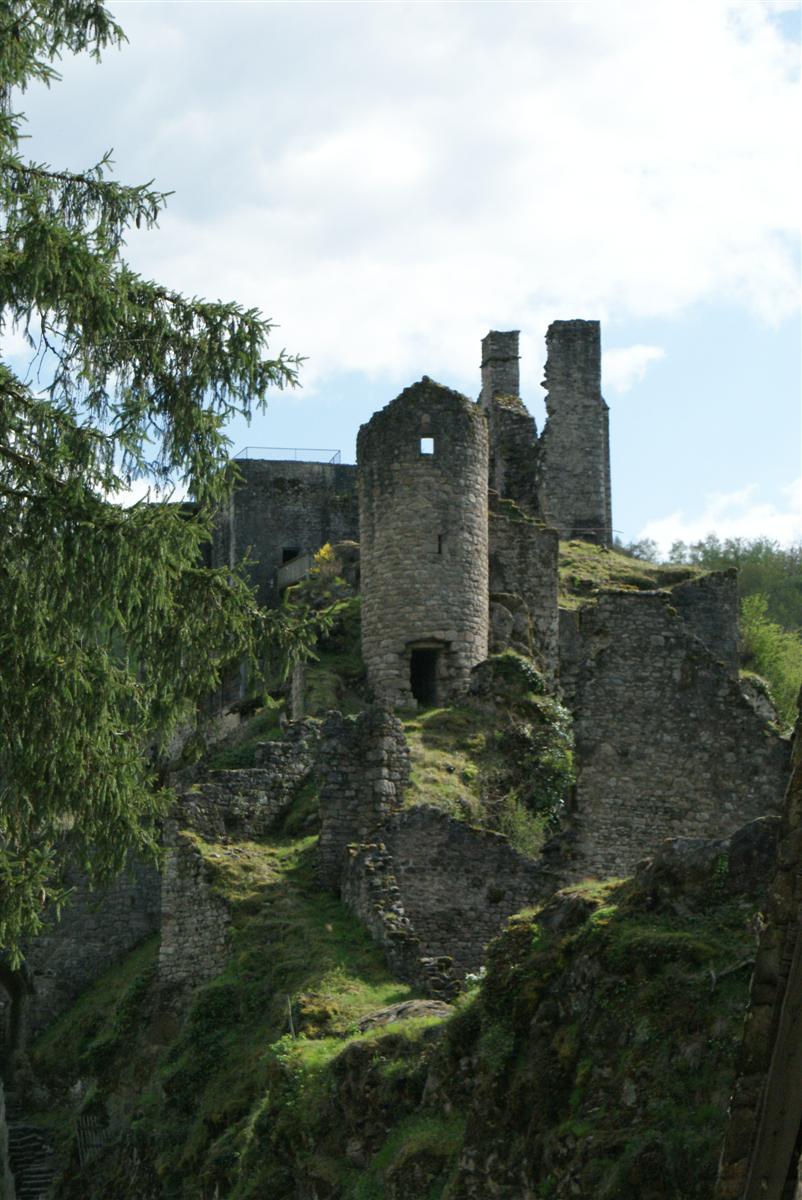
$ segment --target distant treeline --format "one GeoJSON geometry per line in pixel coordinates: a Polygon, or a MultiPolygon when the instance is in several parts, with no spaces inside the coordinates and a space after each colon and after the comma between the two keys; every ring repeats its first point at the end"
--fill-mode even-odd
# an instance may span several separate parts
{"type": "MultiPolygon", "coordinates": [[[[741,604],[741,664],[744,669],[753,671],[767,680],[782,719],[789,723],[794,720],[798,695],[802,684],[802,542],[785,548],[769,538],[719,538],[713,533],[701,541],[688,544],[679,540],[672,545],[667,561],[677,564],[694,564],[710,571],[738,567],[741,604]]],[[[659,561],[658,547],[652,540],[646,539],[619,548],[636,557],[655,562],[659,561]]]]}

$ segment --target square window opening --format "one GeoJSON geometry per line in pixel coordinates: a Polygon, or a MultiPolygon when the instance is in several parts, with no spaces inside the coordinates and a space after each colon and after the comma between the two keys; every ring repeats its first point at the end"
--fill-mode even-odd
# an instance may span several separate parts
{"type": "Polygon", "coordinates": [[[420,454],[423,456],[430,456],[434,454],[434,438],[430,437],[420,437],[420,454]]]}

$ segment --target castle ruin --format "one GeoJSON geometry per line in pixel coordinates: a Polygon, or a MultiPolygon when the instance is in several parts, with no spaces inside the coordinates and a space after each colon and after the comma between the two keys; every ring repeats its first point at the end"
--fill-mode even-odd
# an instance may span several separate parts
{"type": "Polygon", "coordinates": [[[373,416],[359,431],[357,464],[241,459],[241,479],[220,519],[209,557],[213,565],[232,565],[249,555],[251,579],[263,604],[277,603],[284,585],[299,578],[323,543],[360,542],[363,655],[375,704],[356,719],[333,713],[322,724],[297,712],[283,741],[266,743],[256,769],[211,772],[181,802],[167,830],[168,860],[161,880],[142,872],[118,884],[101,911],[79,903],[70,918],[30,946],[27,982],[32,1028],[39,1028],[149,929],[161,929],[160,977],[167,987],[192,987],[220,971],[228,950],[229,915],[211,887],[186,828],[202,836],[261,836],[277,826],[304,781],[315,777],[320,798],[319,873],[384,947],[394,970],[440,996],[455,986],[446,957],[460,975],[479,967],[486,942],[510,914],[587,875],[625,874],[665,836],[727,837],[743,823],[779,808],[788,766],[788,742],[739,684],[736,653],[737,599],[735,573],[725,572],[654,590],[611,590],[579,609],[558,608],[559,539],[579,538],[603,548],[612,545],[608,411],[601,394],[599,323],[558,320],[547,332],[547,420],[540,436],[519,394],[518,333],[493,331],[482,342],[481,395],[476,402],[424,376],[373,416]],[[450,704],[470,691],[481,662],[509,647],[529,657],[574,716],[576,785],[568,802],[559,851],[534,859],[515,851],[501,834],[477,829],[431,806],[405,807],[409,750],[393,708],[450,704]]]}

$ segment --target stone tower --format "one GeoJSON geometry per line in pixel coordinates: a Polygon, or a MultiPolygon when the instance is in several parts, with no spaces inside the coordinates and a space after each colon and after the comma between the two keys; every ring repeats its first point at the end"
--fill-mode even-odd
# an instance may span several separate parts
{"type": "Polygon", "coordinates": [[[377,700],[394,705],[443,703],[466,688],[471,667],[486,657],[488,644],[488,431],[484,409],[464,396],[425,377],[376,414],[359,431],[357,446],[359,478],[363,655],[377,700]]]}
{"type": "Polygon", "coordinates": [[[529,515],[539,515],[539,501],[537,491],[537,432],[535,422],[520,397],[519,370],[519,331],[491,331],[482,339],[481,390],[480,403],[487,413],[490,443],[489,486],[499,495],[515,501],[529,515]]]}
{"type": "Polygon", "coordinates": [[[482,355],[481,370],[482,388],[480,400],[486,410],[495,396],[501,395],[518,397],[520,392],[519,375],[519,331],[501,331],[491,330],[482,340],[482,355]]]}
{"type": "Polygon", "coordinates": [[[558,530],[561,539],[578,538],[608,546],[612,541],[608,415],[608,408],[601,394],[601,351],[599,322],[582,320],[553,321],[547,332],[547,357],[544,385],[547,389],[546,406],[548,417],[540,440],[539,487],[540,506],[544,519],[558,530]]]}

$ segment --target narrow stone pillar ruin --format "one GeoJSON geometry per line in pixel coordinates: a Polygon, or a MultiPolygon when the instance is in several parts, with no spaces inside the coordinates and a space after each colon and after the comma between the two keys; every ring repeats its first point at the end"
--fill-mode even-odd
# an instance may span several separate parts
{"type": "Polygon", "coordinates": [[[519,368],[519,331],[501,331],[491,330],[482,340],[482,356],[481,369],[482,389],[480,399],[482,406],[487,409],[495,396],[500,395],[516,397],[520,395],[519,368]]]}
{"type": "Polygon", "coordinates": [[[547,420],[541,437],[540,452],[540,505],[544,519],[558,530],[561,539],[577,538],[603,545],[612,544],[608,408],[601,394],[601,342],[599,321],[569,320],[552,322],[546,336],[548,353],[545,374],[547,420]]]}

